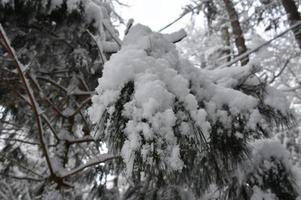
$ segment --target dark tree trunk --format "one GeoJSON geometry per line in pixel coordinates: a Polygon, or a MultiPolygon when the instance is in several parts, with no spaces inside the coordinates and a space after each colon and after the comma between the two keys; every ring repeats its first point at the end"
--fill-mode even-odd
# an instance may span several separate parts
{"type": "MultiPolygon", "coordinates": [[[[231,23],[233,34],[235,38],[235,44],[237,48],[238,52],[239,56],[247,51],[247,48],[245,44],[245,40],[243,34],[240,24],[239,20],[238,15],[234,7],[232,0],[223,0],[224,3],[231,22],[231,23]]],[[[248,56],[245,57],[245,58],[241,60],[241,65],[245,65],[247,64],[249,60],[248,56]]]]}
{"type": "MultiPolygon", "coordinates": [[[[301,17],[299,11],[298,13],[298,9],[294,0],[281,0],[283,6],[287,14],[288,19],[290,26],[292,26],[301,21],[301,17]]],[[[294,35],[298,45],[301,50],[301,26],[299,26],[293,30],[294,35]]]]}
{"type": "Polygon", "coordinates": [[[225,53],[226,55],[226,59],[228,63],[231,59],[231,55],[230,42],[230,34],[228,28],[228,26],[223,26],[225,27],[222,27],[221,31],[223,40],[226,47],[225,53]]]}

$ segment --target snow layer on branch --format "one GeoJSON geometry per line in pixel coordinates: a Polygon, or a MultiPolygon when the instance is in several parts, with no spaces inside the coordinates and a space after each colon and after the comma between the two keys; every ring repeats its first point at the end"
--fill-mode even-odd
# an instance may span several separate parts
{"type": "Polygon", "coordinates": [[[254,149],[252,153],[254,162],[255,165],[259,165],[262,160],[265,160],[270,158],[273,157],[277,158],[283,162],[283,164],[285,164],[288,169],[291,168],[289,158],[290,154],[281,144],[278,140],[272,139],[267,139],[263,140],[259,140],[253,143],[252,145],[254,149]]]}
{"type": "Polygon", "coordinates": [[[270,200],[279,199],[272,193],[276,193],[280,191],[269,191],[271,186],[269,181],[268,181],[271,176],[279,176],[278,180],[284,181],[278,184],[283,184],[277,189],[287,192],[296,192],[298,196],[300,192],[300,183],[301,178],[300,173],[300,168],[291,164],[290,159],[290,153],[278,140],[274,138],[275,139],[263,139],[255,141],[251,144],[252,148],[251,160],[247,160],[241,168],[242,171],[238,171],[240,182],[244,181],[249,180],[252,185],[253,193],[251,199],[257,200],[266,199],[272,199],[270,200]],[[290,183],[294,189],[291,191],[285,191],[285,187],[290,183]]]}
{"type": "MultiPolygon", "coordinates": [[[[186,60],[181,59],[174,45],[165,38],[162,34],[151,31],[148,27],[139,24],[131,28],[123,43],[121,50],[112,56],[104,66],[103,77],[99,79],[99,85],[96,89],[97,94],[92,99],[93,104],[89,111],[92,122],[98,123],[106,111],[110,114],[116,110],[115,104],[121,97],[121,90],[130,82],[134,82],[134,90],[129,101],[123,104],[122,116],[128,120],[125,125],[124,130],[125,141],[122,145],[121,154],[127,167],[127,174],[131,175],[138,151],[140,152],[143,162],[151,166],[155,164],[155,159],[159,157],[159,164],[161,168],[169,170],[180,170],[185,166],[180,154],[181,150],[178,139],[182,135],[187,135],[195,140],[200,139],[194,135],[191,127],[197,126],[201,131],[206,141],[210,139],[211,124],[219,120],[227,127],[231,128],[233,116],[242,115],[251,116],[249,128],[256,130],[256,124],[261,122],[261,115],[258,111],[259,99],[234,88],[248,79],[249,84],[258,84],[255,80],[248,77],[254,70],[251,65],[243,68],[231,67],[214,71],[209,71],[196,68],[186,60]],[[180,136],[175,133],[175,127],[179,127],[180,136]],[[180,104],[181,108],[176,107],[180,104]]],[[[105,139],[115,134],[105,129],[105,139]]],[[[107,121],[107,128],[111,122],[110,117],[107,121]]],[[[242,136],[237,131],[236,135],[242,136]]]]}

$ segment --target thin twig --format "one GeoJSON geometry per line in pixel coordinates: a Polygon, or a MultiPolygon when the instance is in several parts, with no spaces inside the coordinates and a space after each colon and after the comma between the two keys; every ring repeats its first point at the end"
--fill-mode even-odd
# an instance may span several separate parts
{"type": "Polygon", "coordinates": [[[290,59],[287,59],[284,64],[280,71],[279,70],[278,74],[274,75],[273,77],[269,82],[269,83],[273,83],[276,79],[277,78],[282,74],[288,65],[290,61],[290,59]]]}
{"type": "Polygon", "coordinates": [[[114,159],[119,158],[119,156],[113,156],[109,154],[104,154],[102,155],[98,158],[92,160],[83,165],[76,168],[63,175],[62,178],[70,177],[71,176],[78,173],[83,170],[89,167],[100,164],[101,163],[114,159]]]}
{"type": "Polygon", "coordinates": [[[44,94],[42,89],[40,85],[36,79],[35,77],[30,74],[28,74],[29,77],[32,81],[38,90],[39,95],[40,93],[41,98],[45,100],[51,107],[51,108],[61,116],[64,118],[66,118],[66,117],[56,105],[44,94]]]}
{"type": "Polygon", "coordinates": [[[0,140],[9,141],[17,142],[33,145],[41,145],[39,143],[28,141],[23,140],[19,139],[11,138],[0,138],[0,140]]]}
{"type": "Polygon", "coordinates": [[[56,87],[64,91],[64,92],[68,92],[67,89],[62,86],[55,81],[51,79],[40,76],[37,76],[36,78],[46,82],[50,83],[56,87]]]}
{"type": "Polygon", "coordinates": [[[198,5],[190,9],[184,9],[183,13],[177,18],[170,23],[159,30],[158,32],[161,32],[171,26],[177,22],[185,16],[190,13],[197,9],[199,9],[201,5],[198,5]]]}
{"type": "Polygon", "coordinates": [[[80,113],[80,111],[86,104],[90,102],[92,97],[91,96],[87,98],[80,104],[76,106],[78,106],[76,110],[72,113],[71,112],[70,117],[75,116],[79,111],[80,113]]]}

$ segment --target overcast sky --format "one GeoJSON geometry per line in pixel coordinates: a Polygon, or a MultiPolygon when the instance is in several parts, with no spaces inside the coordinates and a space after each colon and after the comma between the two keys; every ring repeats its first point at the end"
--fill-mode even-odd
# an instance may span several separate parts
{"type": "MultiPolygon", "coordinates": [[[[189,4],[189,0],[122,0],[121,2],[128,4],[130,6],[121,9],[117,12],[126,20],[132,18],[134,19],[135,23],[141,23],[148,26],[152,29],[156,31],[160,30],[160,29],[179,17],[182,12],[184,7],[189,4]]],[[[171,32],[182,28],[190,21],[190,17],[188,14],[187,16],[166,30],[165,32],[171,32]]]]}

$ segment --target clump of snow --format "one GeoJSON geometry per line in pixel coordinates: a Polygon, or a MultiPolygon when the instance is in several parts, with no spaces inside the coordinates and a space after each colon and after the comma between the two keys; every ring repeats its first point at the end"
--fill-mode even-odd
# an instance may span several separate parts
{"type": "Polygon", "coordinates": [[[250,118],[249,116],[248,124],[247,124],[251,129],[255,130],[257,125],[262,119],[262,117],[259,111],[257,110],[259,109],[254,109],[251,113],[250,118]]]}
{"type": "MultiPolygon", "coordinates": [[[[89,109],[89,114],[93,122],[98,123],[106,112],[111,113],[115,111],[115,104],[121,97],[121,90],[130,82],[134,82],[134,90],[129,100],[123,104],[122,116],[128,120],[123,128],[125,139],[120,152],[127,167],[127,173],[130,177],[133,170],[137,156],[139,154],[146,165],[151,166],[158,162],[161,168],[171,171],[181,171],[185,165],[181,154],[182,150],[179,141],[179,137],[189,136],[195,140],[199,140],[194,132],[195,127],[200,130],[206,141],[210,140],[211,125],[218,121],[222,123],[225,129],[230,129],[236,116],[241,115],[250,118],[247,128],[255,131],[258,123],[265,123],[264,118],[256,120],[261,115],[258,110],[260,100],[256,97],[234,88],[239,84],[246,82],[255,69],[252,65],[242,68],[236,67],[209,71],[196,68],[186,60],[181,59],[174,45],[161,34],[152,31],[147,27],[139,24],[132,27],[123,42],[123,46],[119,52],[111,56],[110,60],[104,64],[103,75],[99,80],[99,85],[96,89],[97,94],[92,99],[93,104],[89,109]],[[175,129],[179,130],[177,135],[175,129]]],[[[239,138],[244,137],[244,133],[237,131],[234,135],[239,138]]],[[[105,129],[105,138],[109,138],[112,133],[105,129]]],[[[109,118],[107,126],[111,123],[109,118]]],[[[223,135],[223,130],[218,133],[223,135]]],[[[249,80],[250,84],[255,82],[249,80]]]]}
{"type": "Polygon", "coordinates": [[[284,95],[281,93],[276,89],[271,87],[267,87],[267,91],[266,91],[268,95],[267,94],[264,100],[264,103],[274,108],[276,108],[284,115],[286,114],[288,109],[289,109],[289,105],[284,95]]]}
{"type": "Polygon", "coordinates": [[[259,165],[259,163],[263,160],[269,159],[269,158],[273,157],[277,158],[283,162],[283,164],[285,164],[288,169],[291,168],[289,159],[290,154],[283,146],[278,140],[272,139],[266,139],[264,140],[259,140],[255,141],[252,145],[254,149],[252,153],[253,161],[255,165],[259,165]]]}
{"type": "Polygon", "coordinates": [[[277,139],[273,138],[274,139],[263,139],[257,140],[250,144],[252,151],[250,158],[250,160],[245,161],[243,165],[240,166],[236,173],[240,183],[244,183],[248,180],[256,184],[252,186],[253,194],[251,198],[255,200],[269,199],[273,200],[279,198],[268,189],[272,188],[266,188],[267,182],[263,181],[272,175],[268,173],[272,171],[276,176],[279,175],[279,176],[283,175],[283,171],[278,170],[285,170],[285,174],[286,178],[290,181],[295,191],[300,195],[300,169],[292,165],[290,158],[290,153],[277,139]],[[279,169],[279,162],[284,168],[279,169]],[[265,188],[264,191],[261,189],[265,188]]]}
{"type": "Polygon", "coordinates": [[[125,84],[133,80],[135,84],[135,90],[132,100],[124,105],[125,108],[123,113],[130,121],[126,124],[125,131],[127,138],[121,151],[121,153],[128,168],[128,174],[130,174],[132,169],[136,151],[143,149],[143,158],[147,161],[152,151],[152,147],[148,144],[142,144],[141,133],[145,140],[149,141],[156,140],[158,144],[156,150],[163,159],[166,166],[172,170],[181,170],[183,166],[183,162],[180,157],[180,151],[177,140],[174,134],[173,128],[176,122],[176,117],[173,108],[174,103],[177,98],[185,104],[186,109],[190,111],[192,117],[207,131],[211,127],[206,120],[206,113],[203,109],[199,109],[196,97],[190,93],[189,84],[187,79],[176,70],[180,66],[178,62],[178,54],[173,44],[168,41],[164,36],[158,33],[154,33],[148,28],[141,25],[137,25],[131,29],[124,41],[124,45],[118,54],[113,55],[108,63],[106,63],[103,72],[103,76],[99,81],[99,85],[96,90],[99,95],[92,97],[93,105],[89,111],[92,120],[96,122],[100,119],[106,107],[113,105],[125,84]],[[168,146],[163,150],[160,146],[164,146],[163,143],[167,143],[168,146]],[[147,121],[148,123],[142,122],[147,121]]]}

